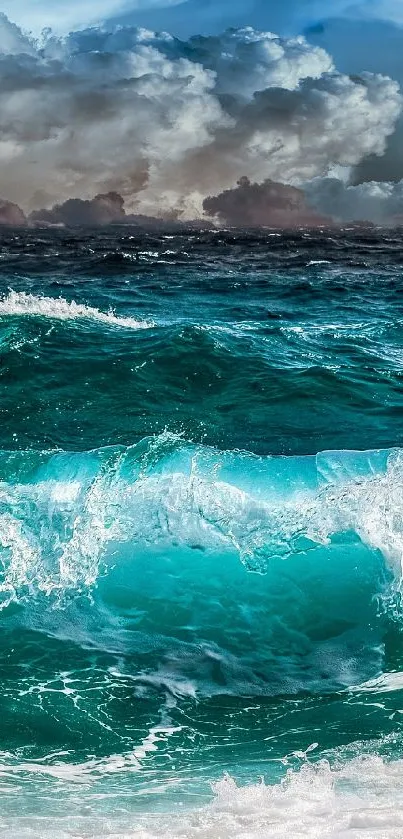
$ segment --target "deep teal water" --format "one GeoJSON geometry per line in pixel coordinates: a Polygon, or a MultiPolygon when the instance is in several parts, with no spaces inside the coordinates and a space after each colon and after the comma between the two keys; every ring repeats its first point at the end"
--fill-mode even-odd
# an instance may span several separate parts
{"type": "Polygon", "coordinates": [[[106,233],[47,231],[1,234],[0,271],[0,829],[6,836],[264,837],[400,837],[402,833],[402,639],[401,576],[403,545],[403,359],[402,235],[375,231],[282,235],[271,233],[137,233],[118,228],[106,233]]]}

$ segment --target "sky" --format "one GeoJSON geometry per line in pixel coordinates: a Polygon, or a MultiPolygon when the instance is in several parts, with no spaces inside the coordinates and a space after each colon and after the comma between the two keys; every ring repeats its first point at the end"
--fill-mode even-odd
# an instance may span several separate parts
{"type": "Polygon", "coordinates": [[[2,11],[13,21],[24,29],[38,33],[43,29],[49,27],[59,34],[105,22],[146,26],[156,30],[165,29],[181,37],[188,37],[194,34],[216,32],[228,27],[250,25],[284,34],[295,33],[324,19],[341,18],[345,20],[380,20],[403,26],[403,0],[359,0],[355,3],[348,0],[329,0],[325,3],[314,0],[68,0],[11,0],[2,0],[2,11]]]}
{"type": "Polygon", "coordinates": [[[374,221],[403,214],[403,100],[398,86],[403,84],[403,0],[321,0],[130,0],[3,0],[0,18],[0,161],[2,174],[0,197],[14,201],[29,210],[71,198],[86,198],[113,189],[122,194],[130,211],[172,213],[188,217],[202,214],[206,197],[235,188],[243,176],[258,184],[270,179],[306,189],[316,211],[326,213],[337,205],[341,217],[359,217],[367,206],[374,221]]]}

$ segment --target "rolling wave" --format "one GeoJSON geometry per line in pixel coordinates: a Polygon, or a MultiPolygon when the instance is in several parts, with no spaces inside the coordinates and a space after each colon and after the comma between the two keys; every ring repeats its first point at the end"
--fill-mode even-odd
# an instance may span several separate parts
{"type": "Polygon", "coordinates": [[[371,302],[376,288],[371,286],[363,320],[361,302],[345,307],[343,296],[332,302],[332,289],[318,291],[310,317],[298,301],[298,294],[280,276],[275,277],[268,296],[257,280],[252,289],[241,288],[225,298],[206,293],[205,285],[191,275],[185,279],[173,274],[157,283],[155,278],[139,287],[137,277],[132,284],[111,280],[116,312],[108,311],[111,301],[109,283],[73,277],[68,289],[74,302],[50,296],[60,285],[59,280],[29,284],[13,279],[14,290],[0,301],[0,345],[3,392],[0,429],[0,449],[57,446],[64,449],[88,449],[117,442],[127,444],[167,429],[220,448],[245,449],[260,453],[308,454],[324,449],[391,447],[401,443],[400,411],[402,400],[401,308],[396,291],[382,309],[371,302]],[[180,293],[186,301],[186,306],[177,306],[180,293]]]}

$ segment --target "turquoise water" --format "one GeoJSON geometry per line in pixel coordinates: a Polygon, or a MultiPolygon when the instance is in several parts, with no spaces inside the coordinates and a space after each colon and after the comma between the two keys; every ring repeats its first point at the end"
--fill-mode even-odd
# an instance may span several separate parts
{"type": "Polygon", "coordinates": [[[403,319],[401,235],[375,231],[284,235],[193,232],[160,236],[117,229],[107,233],[52,231],[2,234],[0,320],[0,762],[0,831],[10,837],[240,837],[401,837],[403,830],[402,650],[403,452],[401,448],[403,319]]]}

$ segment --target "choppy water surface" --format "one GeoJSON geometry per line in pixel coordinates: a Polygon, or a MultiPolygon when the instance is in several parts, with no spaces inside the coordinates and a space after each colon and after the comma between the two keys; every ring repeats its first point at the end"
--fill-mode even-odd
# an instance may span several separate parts
{"type": "Polygon", "coordinates": [[[399,232],[353,231],[285,234],[194,231],[159,235],[116,228],[104,233],[54,231],[2,232],[0,243],[0,831],[11,837],[187,837],[253,839],[271,837],[401,837],[403,832],[402,645],[403,469],[403,236],[399,232]]]}

